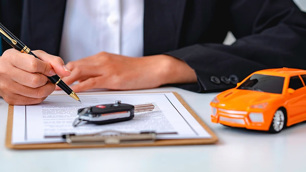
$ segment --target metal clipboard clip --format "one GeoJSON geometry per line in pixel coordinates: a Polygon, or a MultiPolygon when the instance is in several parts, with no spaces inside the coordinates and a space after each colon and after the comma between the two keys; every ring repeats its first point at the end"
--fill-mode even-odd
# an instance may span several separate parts
{"type": "Polygon", "coordinates": [[[117,144],[130,143],[149,142],[153,142],[156,140],[156,136],[162,134],[177,134],[177,132],[171,132],[157,133],[153,131],[143,131],[138,133],[115,131],[117,130],[108,130],[104,131],[92,134],[85,134],[81,135],[71,134],[64,134],[60,136],[45,136],[45,138],[57,138],[61,137],[61,138],[65,139],[66,142],[70,144],[117,144]]]}

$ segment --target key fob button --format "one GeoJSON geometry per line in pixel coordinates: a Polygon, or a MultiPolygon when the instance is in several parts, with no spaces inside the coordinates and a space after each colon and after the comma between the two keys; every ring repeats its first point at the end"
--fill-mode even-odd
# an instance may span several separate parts
{"type": "Polygon", "coordinates": [[[104,105],[98,105],[95,107],[103,109],[107,107],[104,105]]]}

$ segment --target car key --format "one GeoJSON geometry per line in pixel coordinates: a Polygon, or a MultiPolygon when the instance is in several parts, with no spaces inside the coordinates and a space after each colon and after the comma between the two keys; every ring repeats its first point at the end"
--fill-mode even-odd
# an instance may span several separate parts
{"type": "Polygon", "coordinates": [[[121,101],[117,101],[113,104],[101,104],[99,105],[82,108],[78,110],[78,116],[73,123],[73,126],[76,127],[82,123],[83,122],[97,124],[106,124],[118,122],[125,121],[133,119],[135,113],[143,112],[147,111],[151,111],[153,110],[155,106],[154,105],[150,103],[151,104],[130,105],[130,104],[121,103],[121,101]]]}

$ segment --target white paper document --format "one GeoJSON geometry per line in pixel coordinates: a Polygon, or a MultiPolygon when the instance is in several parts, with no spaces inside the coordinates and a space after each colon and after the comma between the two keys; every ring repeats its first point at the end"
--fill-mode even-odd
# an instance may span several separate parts
{"type": "Polygon", "coordinates": [[[42,143],[63,142],[65,141],[63,139],[45,138],[46,135],[58,136],[69,133],[82,134],[90,134],[108,130],[112,130],[128,132],[154,131],[158,133],[163,132],[175,132],[178,134],[158,135],[157,138],[160,139],[204,138],[211,138],[211,136],[194,118],[180,102],[173,93],[144,93],[142,94],[107,94],[85,95],[79,95],[82,103],[77,102],[66,95],[51,95],[42,103],[38,105],[22,106],[14,106],[13,123],[12,144],[42,143]],[[139,113],[135,113],[134,119],[127,121],[103,125],[87,124],[81,125],[77,127],[72,126],[73,121],[77,118],[77,109],[100,104],[106,104],[115,103],[118,99],[123,103],[135,105],[148,103],[152,103],[156,106],[153,111],[139,113]]]}

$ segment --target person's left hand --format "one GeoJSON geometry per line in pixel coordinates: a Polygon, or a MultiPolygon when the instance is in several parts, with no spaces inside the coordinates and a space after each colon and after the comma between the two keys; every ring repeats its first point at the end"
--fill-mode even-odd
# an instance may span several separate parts
{"type": "Polygon", "coordinates": [[[71,72],[70,76],[62,78],[64,82],[70,85],[76,81],[78,81],[78,83],[70,87],[76,92],[84,91],[86,90],[96,88],[102,88],[114,90],[125,90],[142,89],[159,87],[164,84],[177,83],[196,82],[196,76],[194,71],[184,62],[173,57],[165,55],[158,55],[139,58],[134,58],[102,52],[100,53],[77,61],[69,62],[66,66],[71,72]]]}

